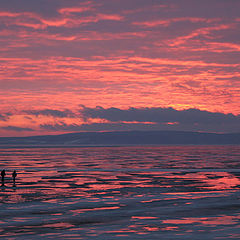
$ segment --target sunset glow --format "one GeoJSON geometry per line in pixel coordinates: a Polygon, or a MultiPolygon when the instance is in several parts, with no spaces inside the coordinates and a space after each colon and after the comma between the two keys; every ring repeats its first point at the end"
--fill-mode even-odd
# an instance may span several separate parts
{"type": "Polygon", "coordinates": [[[240,37],[239,33],[240,21],[240,1],[212,1],[174,0],[160,1],[131,0],[99,1],[95,0],[83,1],[63,0],[41,1],[1,1],[0,8],[0,103],[0,136],[20,136],[62,133],[80,131],[140,130],[144,129],[159,130],[180,130],[223,132],[240,132],[240,80],[240,37]],[[191,123],[185,122],[177,117],[189,109],[205,116],[191,123]],[[99,108],[106,112],[114,109],[123,113],[118,119],[110,119],[109,115],[99,115],[99,108]],[[161,117],[160,111],[174,111],[175,117],[161,117]],[[150,117],[146,120],[138,116],[139,111],[150,117]],[[217,120],[216,113],[223,119],[228,119],[216,124],[217,120]],[[133,110],[134,114],[127,118],[121,117],[133,110]]]}

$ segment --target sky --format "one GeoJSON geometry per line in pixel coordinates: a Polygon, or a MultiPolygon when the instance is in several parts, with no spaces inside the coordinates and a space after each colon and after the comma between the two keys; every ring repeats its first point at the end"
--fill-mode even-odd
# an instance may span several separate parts
{"type": "Polygon", "coordinates": [[[51,134],[85,131],[160,130],[175,130],[209,132],[240,132],[240,18],[240,0],[85,0],[10,0],[0,2],[0,136],[21,136],[51,134]]]}

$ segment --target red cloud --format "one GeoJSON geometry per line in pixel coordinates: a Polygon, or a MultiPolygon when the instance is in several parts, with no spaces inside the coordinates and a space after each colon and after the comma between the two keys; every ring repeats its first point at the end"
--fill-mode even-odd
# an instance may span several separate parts
{"type": "Polygon", "coordinates": [[[59,13],[64,14],[79,13],[93,10],[93,8],[88,6],[85,6],[81,7],[76,7],[62,8],[58,10],[59,13]]]}
{"type": "Polygon", "coordinates": [[[82,24],[91,23],[97,22],[102,20],[121,21],[123,18],[123,16],[116,14],[112,14],[92,13],[91,15],[82,17],[77,16],[70,14],[73,13],[80,12],[89,10],[92,8],[85,7],[81,8],[64,8],[59,10],[60,16],[56,18],[45,18],[36,13],[26,12],[15,13],[13,12],[0,12],[0,17],[6,25],[14,25],[32,28],[35,29],[44,29],[50,26],[61,27],[61,26],[68,27],[74,27],[82,24]]]}
{"type": "Polygon", "coordinates": [[[178,22],[183,22],[188,21],[193,23],[197,23],[201,22],[206,23],[211,23],[216,22],[222,20],[220,19],[213,19],[201,18],[187,17],[183,17],[181,18],[176,18],[164,19],[148,21],[140,22],[133,22],[133,24],[142,26],[147,27],[155,27],[161,25],[166,27],[173,23],[178,22]]]}
{"type": "Polygon", "coordinates": [[[184,36],[179,37],[173,40],[170,40],[173,42],[169,45],[172,46],[177,46],[183,44],[189,40],[200,36],[203,36],[207,38],[211,38],[210,33],[216,31],[225,30],[230,29],[235,27],[235,24],[220,24],[213,26],[209,27],[199,28],[191,32],[191,33],[184,36]]]}

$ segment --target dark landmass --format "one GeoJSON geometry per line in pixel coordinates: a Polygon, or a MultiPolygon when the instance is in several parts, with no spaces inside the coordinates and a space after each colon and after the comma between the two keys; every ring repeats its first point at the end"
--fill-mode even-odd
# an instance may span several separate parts
{"type": "Polygon", "coordinates": [[[165,144],[169,145],[180,144],[199,144],[203,145],[214,144],[240,144],[240,133],[228,133],[226,134],[210,133],[188,132],[180,131],[124,131],[120,132],[86,132],[72,133],[57,135],[44,135],[40,136],[18,137],[0,137],[0,146],[60,146],[83,146],[124,145],[146,145],[165,144]]]}

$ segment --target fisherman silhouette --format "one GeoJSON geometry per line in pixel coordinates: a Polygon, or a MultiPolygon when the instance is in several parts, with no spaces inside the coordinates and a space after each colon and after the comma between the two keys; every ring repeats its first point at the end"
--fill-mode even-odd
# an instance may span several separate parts
{"type": "Polygon", "coordinates": [[[15,169],[12,174],[14,185],[15,183],[15,181],[17,174],[15,169]]]}
{"type": "Polygon", "coordinates": [[[2,186],[4,186],[4,180],[5,174],[6,176],[5,170],[2,170],[1,173],[2,186]]]}

